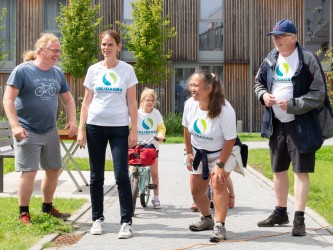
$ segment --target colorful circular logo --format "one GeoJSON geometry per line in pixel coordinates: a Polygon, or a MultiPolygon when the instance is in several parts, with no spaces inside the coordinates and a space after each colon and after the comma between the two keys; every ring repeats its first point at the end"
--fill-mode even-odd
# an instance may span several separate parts
{"type": "Polygon", "coordinates": [[[288,74],[289,70],[289,65],[287,63],[283,62],[283,63],[277,66],[276,70],[276,74],[281,77],[288,74]]]}
{"type": "Polygon", "coordinates": [[[154,124],[153,121],[153,119],[151,118],[146,118],[142,121],[142,125],[144,129],[148,129],[147,130],[152,128],[154,124]]]}
{"type": "Polygon", "coordinates": [[[104,75],[102,80],[105,85],[110,86],[117,81],[117,75],[115,73],[111,72],[108,74],[106,74],[104,75]]]}
{"type": "Polygon", "coordinates": [[[207,124],[205,120],[203,119],[197,119],[194,123],[193,128],[196,133],[200,134],[205,132],[207,128],[207,124]]]}

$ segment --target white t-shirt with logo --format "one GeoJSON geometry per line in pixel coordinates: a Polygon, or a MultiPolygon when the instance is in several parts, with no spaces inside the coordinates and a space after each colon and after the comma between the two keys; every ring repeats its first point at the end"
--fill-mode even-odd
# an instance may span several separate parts
{"type": "MultiPolygon", "coordinates": [[[[278,58],[276,67],[275,69],[273,82],[272,87],[272,93],[275,97],[276,101],[283,100],[288,100],[293,98],[293,85],[291,79],[295,73],[298,67],[299,61],[298,52],[296,48],[293,53],[289,57],[284,57],[280,54],[278,58]]],[[[290,114],[278,107],[276,103],[272,107],[276,118],[280,120],[280,121],[284,123],[289,122],[295,119],[294,114],[290,114]]]]}
{"type": "MultiPolygon", "coordinates": [[[[157,109],[154,108],[151,113],[146,113],[141,109],[138,110],[138,120],[137,124],[138,136],[138,140],[141,141],[147,141],[153,137],[153,136],[157,136],[157,132],[158,126],[159,125],[163,123],[163,119],[160,113],[157,109]]],[[[158,143],[154,144],[157,149],[158,149],[158,143]]]]}
{"type": "MultiPolygon", "coordinates": [[[[213,119],[208,118],[208,111],[204,111],[200,109],[198,102],[193,100],[192,96],[186,101],[183,114],[182,125],[185,127],[187,127],[191,135],[191,142],[192,146],[198,149],[204,149],[209,151],[213,151],[222,150],[225,140],[229,140],[237,138],[236,119],[235,112],[233,108],[230,103],[226,100],[224,105],[221,108],[221,114],[217,117],[213,119]]],[[[216,152],[218,153],[208,154],[208,158],[218,157],[221,152],[216,152]]]]}
{"type": "Polygon", "coordinates": [[[129,115],[127,103],[127,89],[138,83],[138,81],[132,66],[120,60],[118,64],[115,68],[109,69],[104,68],[101,61],[89,67],[85,80],[83,85],[93,92],[93,98],[88,111],[87,124],[103,126],[129,126],[129,121],[128,117],[129,115]]]}

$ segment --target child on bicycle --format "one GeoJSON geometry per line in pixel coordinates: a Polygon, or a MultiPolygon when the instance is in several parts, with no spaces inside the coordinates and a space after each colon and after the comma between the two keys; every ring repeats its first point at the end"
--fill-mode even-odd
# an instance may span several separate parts
{"type": "MultiPolygon", "coordinates": [[[[138,141],[146,141],[155,136],[158,138],[158,141],[163,141],[165,138],[166,128],[164,124],[163,118],[158,110],[154,108],[155,104],[156,104],[157,96],[154,90],[149,88],[145,88],[141,94],[140,102],[140,106],[138,110],[138,121],[137,125],[138,131],[138,141]]],[[[158,163],[158,158],[152,166],[150,166],[152,181],[156,185],[156,189],[154,191],[154,197],[152,201],[154,208],[160,208],[159,191],[158,163]]],[[[158,153],[158,142],[154,144],[158,153]]]]}

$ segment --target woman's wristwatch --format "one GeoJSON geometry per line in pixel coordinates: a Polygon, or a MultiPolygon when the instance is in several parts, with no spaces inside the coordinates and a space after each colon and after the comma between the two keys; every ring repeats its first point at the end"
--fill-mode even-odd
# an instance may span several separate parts
{"type": "Polygon", "coordinates": [[[220,168],[224,168],[225,164],[222,162],[216,162],[216,165],[220,168]]]}

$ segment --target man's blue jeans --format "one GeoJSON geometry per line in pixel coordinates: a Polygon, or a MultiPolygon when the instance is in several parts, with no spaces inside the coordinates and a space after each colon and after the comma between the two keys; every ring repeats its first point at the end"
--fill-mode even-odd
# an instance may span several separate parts
{"type": "Polygon", "coordinates": [[[128,126],[114,127],[107,127],[92,125],[87,125],[86,128],[87,142],[90,161],[90,191],[92,207],[92,220],[94,221],[101,218],[104,219],[103,209],[104,195],[104,176],[105,166],[106,150],[108,142],[110,143],[111,150],[114,168],[114,173],[119,195],[121,219],[120,223],[132,223],[132,212],[133,208],[131,194],[131,189],[128,171],[128,142],[129,128],[128,126]]]}

